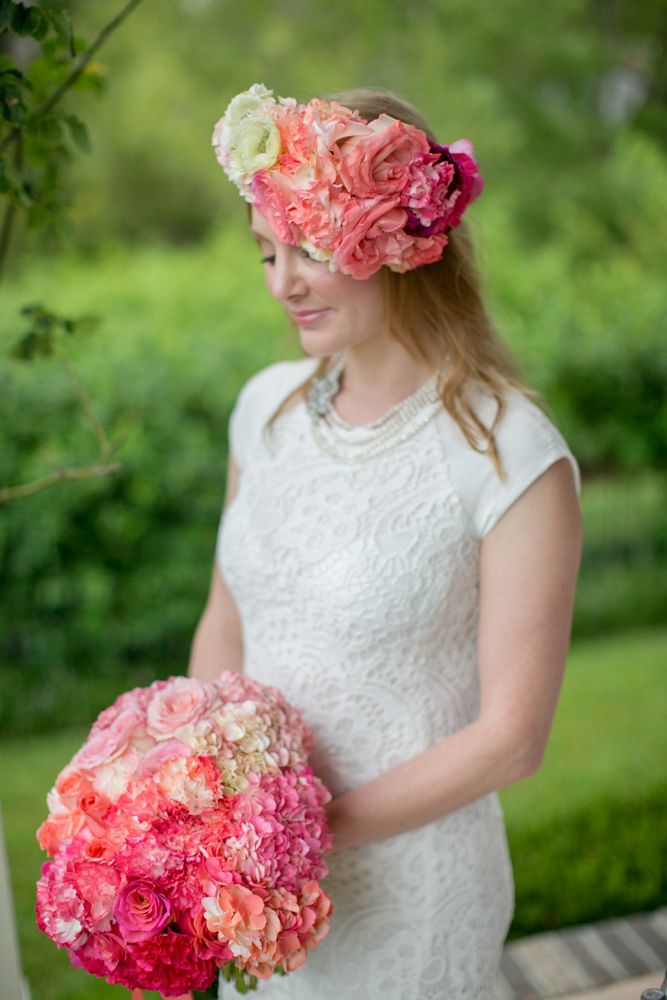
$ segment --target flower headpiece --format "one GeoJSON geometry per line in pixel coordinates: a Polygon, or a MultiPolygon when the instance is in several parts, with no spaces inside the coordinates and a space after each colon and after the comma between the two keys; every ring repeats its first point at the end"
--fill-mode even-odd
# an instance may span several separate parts
{"type": "Polygon", "coordinates": [[[257,84],[234,97],[213,130],[213,145],[219,162],[247,202],[254,203],[280,241],[306,249],[315,259],[328,262],[330,271],[338,270],[357,279],[367,279],[384,265],[401,273],[438,260],[448,242],[447,232],[458,225],[467,206],[482,191],[483,183],[469,140],[441,146],[431,141],[422,130],[383,113],[370,122],[338,102],[315,99],[300,105],[292,98],[277,98],[263,84],[257,84]]]}

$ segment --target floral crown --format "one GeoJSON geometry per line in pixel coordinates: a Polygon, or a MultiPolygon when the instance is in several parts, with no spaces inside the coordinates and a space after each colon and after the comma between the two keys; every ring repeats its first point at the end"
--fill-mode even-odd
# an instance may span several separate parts
{"type": "Polygon", "coordinates": [[[483,183],[469,140],[441,146],[429,140],[424,131],[383,113],[370,122],[338,102],[315,99],[300,105],[292,98],[277,98],[263,84],[256,84],[234,97],[215,126],[212,139],[218,161],[248,203],[254,203],[280,241],[305,249],[315,259],[328,262],[330,269],[364,280],[386,265],[393,271],[404,272],[438,260],[448,242],[447,232],[458,225],[467,206],[482,191],[483,183]]]}

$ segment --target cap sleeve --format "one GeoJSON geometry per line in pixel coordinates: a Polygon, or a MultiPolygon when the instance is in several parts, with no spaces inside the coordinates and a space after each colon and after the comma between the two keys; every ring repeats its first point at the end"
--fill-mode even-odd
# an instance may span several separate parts
{"type": "MultiPolygon", "coordinates": [[[[561,458],[566,458],[571,466],[576,492],[580,493],[581,481],[578,463],[559,431],[541,409],[517,390],[508,390],[506,397],[506,409],[494,434],[499,456],[505,475],[504,480],[499,477],[489,457],[470,448],[456,424],[457,442],[449,441],[450,467],[454,487],[463,505],[473,532],[480,541],[487,535],[513,503],[553,464],[561,458]]],[[[487,396],[476,408],[485,424],[490,427],[496,408],[496,402],[487,396]]]]}
{"type": "Polygon", "coordinates": [[[296,361],[278,362],[259,371],[246,382],[239,393],[229,418],[228,431],[229,449],[239,471],[243,471],[262,446],[262,433],[264,426],[280,403],[300,384],[306,380],[315,368],[317,362],[309,358],[296,361]]]}

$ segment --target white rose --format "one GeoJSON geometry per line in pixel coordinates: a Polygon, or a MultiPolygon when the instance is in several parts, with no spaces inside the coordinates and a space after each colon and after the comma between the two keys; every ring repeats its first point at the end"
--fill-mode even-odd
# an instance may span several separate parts
{"type": "Polygon", "coordinates": [[[261,113],[267,105],[273,103],[273,92],[261,84],[254,84],[246,91],[235,96],[226,109],[224,116],[225,125],[230,128],[234,128],[247,116],[257,112],[261,113]]]}

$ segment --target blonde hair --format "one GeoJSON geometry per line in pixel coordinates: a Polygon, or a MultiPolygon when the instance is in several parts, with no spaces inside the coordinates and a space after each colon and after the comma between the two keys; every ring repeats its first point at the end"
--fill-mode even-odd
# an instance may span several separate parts
{"type": "MultiPolygon", "coordinates": [[[[456,422],[471,448],[488,456],[501,480],[505,477],[493,434],[505,411],[505,390],[511,386],[537,401],[537,393],[523,384],[517,364],[496,331],[485,308],[469,230],[464,221],[449,233],[449,241],[440,261],[400,274],[382,267],[386,313],[390,332],[415,359],[428,363],[433,352],[448,358],[439,386],[442,404],[456,422]],[[483,424],[466,397],[466,389],[474,382],[482,385],[496,401],[497,409],[490,428],[483,424]]],[[[364,118],[371,120],[384,113],[422,129],[433,142],[437,141],[421,114],[411,105],[387,90],[362,88],[343,91],[325,97],[359,112],[364,118]]],[[[330,360],[324,356],[310,376],[284,399],[267,422],[267,431],[282,413],[307,395],[313,379],[323,374],[330,360]]]]}

